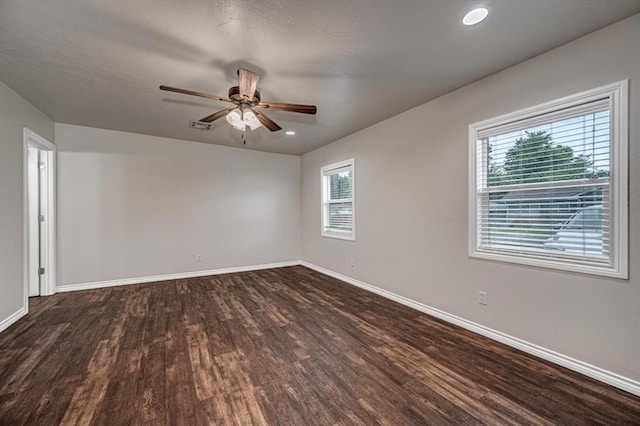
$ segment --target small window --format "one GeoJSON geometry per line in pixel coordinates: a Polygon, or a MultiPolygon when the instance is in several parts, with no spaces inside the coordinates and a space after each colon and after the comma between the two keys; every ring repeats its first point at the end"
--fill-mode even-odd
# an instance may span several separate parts
{"type": "Polygon", "coordinates": [[[627,184],[628,176],[628,97],[627,80],[479,123],[470,126],[470,256],[622,278],[628,278],[628,192],[627,184]]]}
{"type": "Polygon", "coordinates": [[[322,235],[328,237],[352,240],[355,240],[354,213],[354,200],[355,196],[354,173],[354,159],[326,166],[321,169],[322,187],[322,235]]]}

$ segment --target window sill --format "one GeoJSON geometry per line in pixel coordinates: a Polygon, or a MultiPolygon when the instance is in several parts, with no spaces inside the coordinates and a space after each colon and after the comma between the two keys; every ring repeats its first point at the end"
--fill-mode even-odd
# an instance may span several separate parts
{"type": "Polygon", "coordinates": [[[542,259],[514,254],[500,253],[476,249],[469,252],[469,257],[524,265],[558,270],[566,272],[572,272],[593,275],[609,277],[620,279],[629,279],[628,271],[622,271],[611,266],[601,265],[603,266],[573,264],[560,261],[556,261],[549,259],[542,259]]]}
{"type": "Polygon", "coordinates": [[[326,232],[322,232],[321,235],[322,237],[329,238],[345,240],[351,241],[355,241],[355,236],[352,234],[343,234],[326,232]]]}

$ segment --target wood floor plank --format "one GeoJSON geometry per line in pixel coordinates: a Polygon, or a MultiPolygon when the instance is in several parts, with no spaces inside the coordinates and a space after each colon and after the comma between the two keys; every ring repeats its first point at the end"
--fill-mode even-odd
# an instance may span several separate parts
{"type": "Polygon", "coordinates": [[[589,425],[640,425],[640,398],[616,389],[301,266],[58,294],[31,300],[30,313],[0,335],[0,425],[287,425],[589,425]]]}

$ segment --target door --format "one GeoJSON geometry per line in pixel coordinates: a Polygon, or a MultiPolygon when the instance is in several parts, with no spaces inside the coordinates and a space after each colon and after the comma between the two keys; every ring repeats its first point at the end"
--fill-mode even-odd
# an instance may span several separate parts
{"type": "Polygon", "coordinates": [[[40,269],[41,247],[41,229],[40,212],[41,208],[40,197],[40,171],[39,167],[40,159],[40,151],[35,147],[29,145],[27,160],[27,185],[29,233],[28,268],[28,296],[40,296],[40,269]]]}
{"type": "Polygon", "coordinates": [[[23,259],[25,306],[28,306],[28,296],[44,296],[54,294],[56,286],[55,274],[56,246],[55,223],[55,188],[56,146],[27,128],[24,128],[23,155],[23,174],[24,188],[23,197],[24,239],[25,255],[23,259]]]}

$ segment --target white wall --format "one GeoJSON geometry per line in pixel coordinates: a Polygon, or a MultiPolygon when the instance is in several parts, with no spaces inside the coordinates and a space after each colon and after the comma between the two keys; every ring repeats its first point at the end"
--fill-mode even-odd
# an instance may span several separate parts
{"type": "Polygon", "coordinates": [[[302,161],[302,256],[304,260],[436,308],[630,378],[640,381],[640,146],[639,142],[640,86],[640,14],[439,98],[305,155],[302,161]],[[630,177],[630,280],[618,280],[468,258],[468,124],[624,79],[630,79],[631,104],[630,177]],[[356,159],[356,243],[320,237],[320,166],[352,157],[356,159]],[[477,304],[477,290],[488,291],[488,307],[477,304]],[[355,267],[348,266],[350,257],[355,258],[355,267]]]}
{"type": "Polygon", "coordinates": [[[24,258],[23,211],[23,128],[26,127],[52,142],[54,141],[54,124],[52,120],[3,83],[0,81],[0,326],[9,317],[24,308],[24,283],[23,262],[24,258]]]}
{"type": "Polygon", "coordinates": [[[55,123],[58,153],[58,286],[250,265],[296,260],[300,258],[300,220],[299,213],[300,157],[276,154],[128,133],[55,123]],[[196,262],[197,254],[202,254],[202,262],[196,262]]]}

